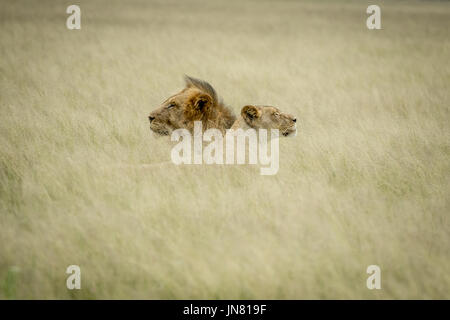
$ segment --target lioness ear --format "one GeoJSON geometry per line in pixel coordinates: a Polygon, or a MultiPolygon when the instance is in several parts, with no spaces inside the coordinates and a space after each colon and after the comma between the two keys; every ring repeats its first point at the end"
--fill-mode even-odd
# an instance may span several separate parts
{"type": "Polygon", "coordinates": [[[241,115],[248,124],[250,124],[255,120],[261,116],[261,111],[257,107],[250,105],[246,105],[248,106],[244,106],[241,111],[241,115]]]}

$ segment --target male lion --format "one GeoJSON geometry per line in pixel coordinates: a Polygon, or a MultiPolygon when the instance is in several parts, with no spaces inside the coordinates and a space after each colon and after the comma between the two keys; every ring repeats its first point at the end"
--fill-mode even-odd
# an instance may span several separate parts
{"type": "Polygon", "coordinates": [[[149,117],[150,125],[150,129],[158,135],[169,135],[173,130],[181,128],[188,129],[192,134],[194,126],[194,121],[201,121],[203,130],[211,128],[216,128],[220,130],[224,133],[226,129],[230,128],[234,122],[236,118],[233,112],[220,101],[213,87],[207,82],[187,76],[185,76],[186,87],[178,93],[170,97],[157,109],[150,113],[149,117]]]}
{"type": "Polygon", "coordinates": [[[232,129],[236,130],[240,128],[246,130],[250,128],[259,129],[261,128],[266,129],[278,129],[282,135],[286,137],[291,136],[296,136],[297,132],[296,124],[297,120],[295,117],[289,114],[281,112],[278,108],[270,106],[259,106],[247,105],[242,108],[241,113],[241,118],[237,119],[231,128],[232,129]]]}

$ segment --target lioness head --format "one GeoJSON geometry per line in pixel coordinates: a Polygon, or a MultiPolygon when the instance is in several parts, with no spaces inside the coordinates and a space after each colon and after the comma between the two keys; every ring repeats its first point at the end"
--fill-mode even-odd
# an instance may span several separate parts
{"type": "Polygon", "coordinates": [[[213,87],[207,82],[186,76],[185,79],[186,85],[184,89],[169,98],[157,109],[151,112],[148,118],[150,122],[150,129],[158,135],[169,135],[174,129],[184,128],[192,131],[194,125],[194,121],[202,121],[204,124],[204,129],[214,127],[224,131],[232,125],[235,119],[233,112],[227,108],[219,101],[216,93],[213,87]]]}
{"type": "Polygon", "coordinates": [[[278,129],[283,136],[296,136],[297,132],[296,124],[297,120],[296,117],[286,113],[281,112],[278,108],[270,106],[258,106],[248,105],[243,107],[241,111],[241,115],[245,122],[248,126],[257,129],[261,128],[268,129],[278,129]]]}

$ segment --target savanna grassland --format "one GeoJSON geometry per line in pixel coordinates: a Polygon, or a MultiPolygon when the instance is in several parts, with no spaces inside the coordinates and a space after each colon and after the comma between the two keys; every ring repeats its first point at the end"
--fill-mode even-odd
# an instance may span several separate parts
{"type": "Polygon", "coordinates": [[[0,1],[0,299],[104,299],[108,298],[167,299],[412,299],[450,298],[450,87],[450,3],[437,1],[380,1],[382,30],[366,29],[367,1],[76,1],[81,8],[81,30],[66,29],[68,1],[0,1]],[[299,118],[299,136],[280,140],[280,171],[274,176],[260,176],[258,166],[175,165],[170,162],[171,139],[156,137],[150,133],[147,115],[170,95],[182,89],[184,73],[210,82],[236,115],[245,104],[275,105],[299,118]],[[66,269],[70,265],[80,265],[82,289],[70,291],[66,288],[66,269]],[[368,290],[366,268],[373,263],[381,268],[382,290],[368,290]]]}

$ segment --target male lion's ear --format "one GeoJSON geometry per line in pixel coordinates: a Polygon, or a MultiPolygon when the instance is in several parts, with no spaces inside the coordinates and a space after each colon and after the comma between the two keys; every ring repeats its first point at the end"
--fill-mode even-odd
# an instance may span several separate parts
{"type": "Polygon", "coordinates": [[[212,104],[212,97],[207,94],[201,94],[197,96],[196,96],[193,101],[193,105],[195,108],[197,110],[201,112],[207,112],[212,104]]]}
{"type": "Polygon", "coordinates": [[[218,102],[218,97],[216,92],[214,89],[208,82],[185,75],[185,79],[186,87],[189,88],[194,87],[199,89],[210,96],[211,97],[213,102],[216,103],[218,102]]]}
{"type": "Polygon", "coordinates": [[[196,120],[205,119],[209,114],[211,109],[212,103],[212,99],[209,95],[205,94],[197,94],[190,98],[186,107],[185,112],[186,117],[191,120],[196,120]]]}
{"type": "Polygon", "coordinates": [[[248,124],[251,124],[253,121],[261,116],[261,111],[256,106],[248,105],[246,106],[244,106],[241,111],[241,115],[248,124]]]}

